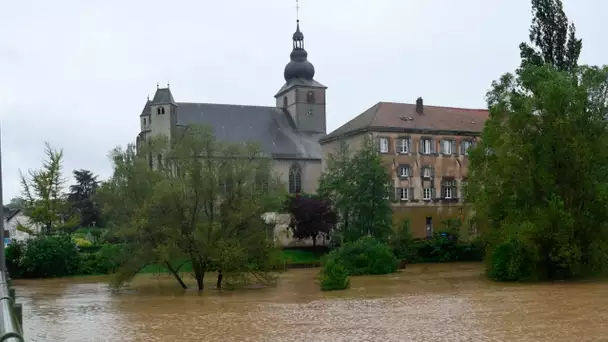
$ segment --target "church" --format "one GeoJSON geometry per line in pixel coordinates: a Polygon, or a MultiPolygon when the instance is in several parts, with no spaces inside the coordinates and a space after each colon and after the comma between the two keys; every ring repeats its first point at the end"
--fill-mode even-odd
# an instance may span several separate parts
{"type": "Polygon", "coordinates": [[[300,29],[299,20],[293,38],[293,47],[289,61],[284,70],[285,83],[275,95],[276,106],[255,106],[227,104],[176,102],[170,88],[158,88],[152,100],[148,99],[140,116],[140,132],[137,138],[138,143],[151,136],[164,135],[171,139],[172,132],[176,132],[177,128],[195,124],[199,124],[212,127],[218,141],[233,142],[251,141],[258,144],[274,161],[274,169],[288,187],[289,193],[316,193],[318,180],[321,174],[322,160],[322,151],[319,139],[326,135],[326,87],[314,79],[315,71],[313,64],[308,61],[304,43],[304,36],[300,29]]]}

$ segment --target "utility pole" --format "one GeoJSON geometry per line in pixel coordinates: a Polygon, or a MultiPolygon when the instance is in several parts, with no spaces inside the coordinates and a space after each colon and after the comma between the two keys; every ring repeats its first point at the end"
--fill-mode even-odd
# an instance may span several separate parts
{"type": "Polygon", "coordinates": [[[1,231],[2,240],[0,244],[0,272],[6,272],[5,251],[5,228],[6,230],[5,223],[4,213],[3,196],[2,172],[2,155],[1,151],[2,147],[1,130],[1,125],[0,128],[0,221],[1,231]]]}

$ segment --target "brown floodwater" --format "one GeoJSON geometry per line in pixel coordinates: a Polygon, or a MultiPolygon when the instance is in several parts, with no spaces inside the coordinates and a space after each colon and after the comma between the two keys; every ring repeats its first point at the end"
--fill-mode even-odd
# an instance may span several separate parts
{"type": "Polygon", "coordinates": [[[180,291],[173,280],[147,275],[139,276],[127,290],[114,291],[106,285],[107,278],[98,277],[24,281],[14,281],[19,301],[23,304],[24,331],[28,341],[266,341],[537,341],[608,341],[608,282],[590,282],[541,284],[498,284],[487,281],[481,275],[481,264],[455,264],[411,265],[408,269],[392,275],[351,278],[350,290],[326,293],[321,292],[315,282],[317,269],[292,270],[282,275],[276,287],[219,293],[211,288],[201,295],[194,291],[180,291]]]}

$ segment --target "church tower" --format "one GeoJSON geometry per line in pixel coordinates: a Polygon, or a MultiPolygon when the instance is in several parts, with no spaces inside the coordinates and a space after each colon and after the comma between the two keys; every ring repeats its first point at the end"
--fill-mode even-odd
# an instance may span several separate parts
{"type": "Polygon", "coordinates": [[[288,112],[294,123],[297,131],[305,133],[313,133],[326,134],[326,87],[313,79],[315,74],[314,66],[307,59],[307,52],[304,48],[304,36],[300,29],[298,18],[296,31],[293,35],[293,49],[290,55],[291,60],[286,66],[284,72],[285,84],[278,92],[275,96],[276,100],[276,106],[283,109],[288,112]]]}

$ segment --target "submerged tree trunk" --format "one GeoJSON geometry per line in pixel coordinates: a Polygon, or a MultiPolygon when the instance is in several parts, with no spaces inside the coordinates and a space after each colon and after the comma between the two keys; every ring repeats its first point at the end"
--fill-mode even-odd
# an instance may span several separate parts
{"type": "Polygon", "coordinates": [[[217,289],[220,290],[222,286],[223,276],[223,274],[221,270],[219,270],[218,273],[217,281],[216,286],[217,289]]]}
{"type": "Polygon", "coordinates": [[[203,282],[205,273],[204,269],[203,265],[204,266],[202,262],[197,260],[192,262],[193,266],[194,275],[197,282],[198,290],[201,291],[204,289],[204,284],[203,282]]]}
{"type": "Polygon", "coordinates": [[[165,263],[167,267],[179,283],[182,287],[183,289],[187,289],[188,288],[186,284],[184,283],[179,274],[170,264],[168,261],[165,261],[165,263]]]}

